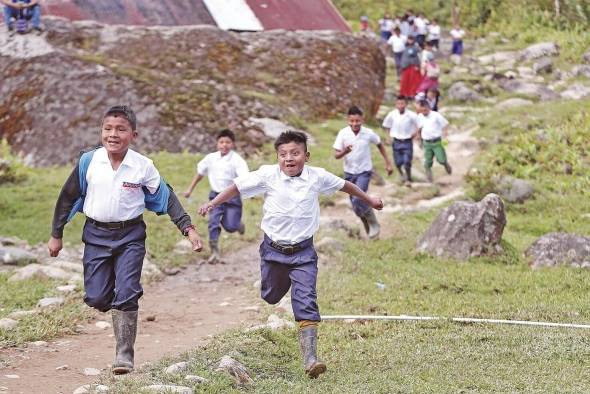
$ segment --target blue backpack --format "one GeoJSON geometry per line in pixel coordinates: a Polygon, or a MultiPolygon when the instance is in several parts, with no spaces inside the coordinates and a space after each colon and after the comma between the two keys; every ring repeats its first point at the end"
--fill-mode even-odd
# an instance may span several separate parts
{"type": "MultiPolygon", "coordinates": [[[[145,186],[143,187],[145,206],[149,211],[153,211],[158,215],[162,215],[167,213],[167,209],[170,193],[170,189],[162,177],[157,191],[152,195],[145,186]]],[[[77,212],[83,212],[83,208],[87,189],[87,184],[86,175],[93,156],[97,149],[95,149],[82,154],[79,160],[78,172],[80,185],[80,197],[76,200],[68,217],[68,222],[74,217],[77,212]]]]}

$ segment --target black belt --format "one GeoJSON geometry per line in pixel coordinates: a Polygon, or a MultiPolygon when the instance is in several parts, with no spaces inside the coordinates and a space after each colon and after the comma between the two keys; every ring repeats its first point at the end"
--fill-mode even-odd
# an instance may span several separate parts
{"type": "Polygon", "coordinates": [[[93,219],[87,216],[87,221],[99,227],[106,228],[111,230],[120,229],[131,226],[132,225],[137,224],[143,221],[143,215],[140,215],[137,217],[129,220],[117,222],[101,222],[93,219]]]}
{"type": "Polygon", "coordinates": [[[412,140],[412,138],[404,139],[398,139],[394,137],[394,142],[411,142],[412,140]]]}
{"type": "Polygon", "coordinates": [[[429,143],[433,143],[441,141],[441,137],[438,137],[438,138],[427,140],[429,139],[425,139],[422,141],[429,143]]]}
{"type": "Polygon", "coordinates": [[[282,245],[273,241],[270,241],[270,246],[284,254],[288,255],[292,255],[300,251],[305,249],[306,248],[296,244],[297,245],[282,245]]]}

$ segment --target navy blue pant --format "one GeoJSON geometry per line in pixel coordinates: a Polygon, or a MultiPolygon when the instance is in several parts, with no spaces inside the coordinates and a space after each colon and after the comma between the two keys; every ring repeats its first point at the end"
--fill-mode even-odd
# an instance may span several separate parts
{"type": "Polygon", "coordinates": [[[413,157],[413,143],[411,139],[409,141],[401,140],[394,140],[392,147],[393,149],[393,157],[396,167],[401,168],[402,166],[406,168],[411,168],[412,161],[413,157]]]}
{"type": "Polygon", "coordinates": [[[145,244],[146,234],[144,221],[122,229],[111,230],[86,222],[84,227],[82,240],[85,244],[83,259],[85,296],[84,300],[86,304],[103,312],[113,309],[125,311],[138,311],[138,299],[144,294],[140,283],[142,267],[145,254],[145,244]]]}
{"type": "MultiPolygon", "coordinates": [[[[39,28],[41,19],[41,9],[40,5],[36,5],[25,9],[27,10],[26,19],[31,19],[34,28],[39,28]]],[[[11,19],[14,18],[15,20],[19,18],[19,14],[20,10],[6,5],[5,4],[3,13],[4,17],[4,21],[7,26],[13,25],[11,19]]]]}
{"type": "MultiPolygon", "coordinates": [[[[228,201],[213,209],[209,214],[208,222],[209,240],[218,240],[221,232],[222,226],[227,232],[232,233],[238,231],[240,227],[242,216],[242,202],[240,196],[236,196],[228,201]]],[[[219,193],[212,191],[209,194],[209,201],[213,200],[219,193]]]]}
{"type": "Polygon", "coordinates": [[[452,54],[457,55],[462,55],[463,53],[463,41],[461,40],[454,40],[452,43],[452,54]]]}
{"type": "Polygon", "coordinates": [[[294,316],[296,321],[306,320],[317,321],[321,320],[317,303],[316,283],[318,270],[317,265],[318,256],[313,246],[313,238],[308,239],[300,244],[304,249],[291,255],[284,254],[269,245],[271,241],[266,234],[259,250],[261,258],[261,297],[270,304],[277,304],[291,288],[291,300],[294,316]]]}
{"type": "MultiPolygon", "coordinates": [[[[358,174],[343,173],[345,174],[345,180],[350,182],[354,184],[366,193],[368,191],[370,179],[371,179],[372,171],[366,171],[358,174]]],[[[357,216],[361,217],[365,215],[368,210],[372,208],[364,202],[364,201],[357,197],[350,196],[351,203],[354,211],[357,216]]]]}

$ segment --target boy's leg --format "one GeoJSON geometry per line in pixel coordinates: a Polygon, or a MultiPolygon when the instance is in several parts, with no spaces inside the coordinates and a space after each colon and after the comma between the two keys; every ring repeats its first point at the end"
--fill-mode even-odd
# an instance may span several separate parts
{"type": "MultiPolygon", "coordinates": [[[[288,265],[272,261],[261,259],[261,296],[268,304],[276,304],[283,298],[288,291],[291,285],[289,274],[290,269],[288,265]]],[[[264,244],[260,247],[271,247],[264,244]]]]}
{"type": "Polygon", "coordinates": [[[32,24],[34,29],[38,31],[41,30],[41,9],[40,5],[35,5],[29,9],[29,14],[31,18],[32,24]]]}
{"type": "Polygon", "coordinates": [[[442,146],[442,142],[438,142],[434,148],[434,154],[438,163],[444,166],[447,173],[450,174],[452,173],[452,169],[448,162],[448,161],[444,147],[442,146]]]}
{"type": "Polygon", "coordinates": [[[429,182],[433,182],[432,172],[433,158],[434,156],[433,143],[424,142],[424,165],[426,173],[427,178],[429,182]]]}
{"type": "Polygon", "coordinates": [[[227,232],[232,233],[237,231],[243,234],[242,211],[242,203],[241,198],[238,196],[233,198],[224,204],[224,212],[221,221],[221,225],[227,232]]]}
{"type": "Polygon", "coordinates": [[[400,175],[400,182],[404,182],[404,175],[402,170],[404,162],[402,153],[400,149],[400,142],[398,142],[394,141],[392,147],[393,155],[393,159],[396,167],[400,175]]]}
{"type": "Polygon", "coordinates": [[[411,173],[411,169],[413,157],[413,143],[414,142],[410,141],[408,142],[404,142],[403,153],[403,164],[406,174],[405,180],[408,183],[412,181],[411,173]]]}
{"type": "Polygon", "coordinates": [[[14,29],[14,25],[12,21],[12,18],[16,19],[18,15],[16,9],[5,5],[3,9],[4,21],[5,24],[8,30],[11,31],[14,29]]]}
{"type": "MultiPolygon", "coordinates": [[[[221,204],[223,205],[217,207],[210,211],[208,220],[209,243],[211,251],[211,255],[208,261],[210,263],[216,263],[220,261],[219,242],[219,238],[221,231],[221,222],[225,212],[225,204],[221,204]]],[[[216,197],[218,193],[211,191],[209,195],[209,199],[210,201],[216,197]]]]}
{"type": "Polygon", "coordinates": [[[106,312],[110,310],[115,296],[115,281],[114,260],[112,250],[110,243],[109,230],[101,229],[90,223],[86,223],[83,230],[82,239],[85,244],[83,256],[84,284],[85,294],[84,301],[87,305],[96,309],[102,312],[106,312]]]}
{"type": "MultiPolygon", "coordinates": [[[[359,174],[347,174],[345,179],[353,183],[361,189],[362,191],[367,192],[368,190],[372,172],[371,171],[367,171],[359,174]],[[346,179],[347,177],[350,179],[346,179]]],[[[360,199],[356,197],[351,196],[350,198],[352,205],[354,211],[357,216],[362,217],[370,208],[365,202],[360,199]]]]}

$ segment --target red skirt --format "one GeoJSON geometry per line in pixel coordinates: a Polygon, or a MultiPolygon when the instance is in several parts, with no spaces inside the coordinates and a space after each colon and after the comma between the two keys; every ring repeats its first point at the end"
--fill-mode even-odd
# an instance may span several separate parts
{"type": "Polygon", "coordinates": [[[403,70],[401,77],[400,84],[400,95],[408,97],[414,97],[416,94],[419,86],[423,79],[419,69],[417,65],[412,65],[403,70]]]}

